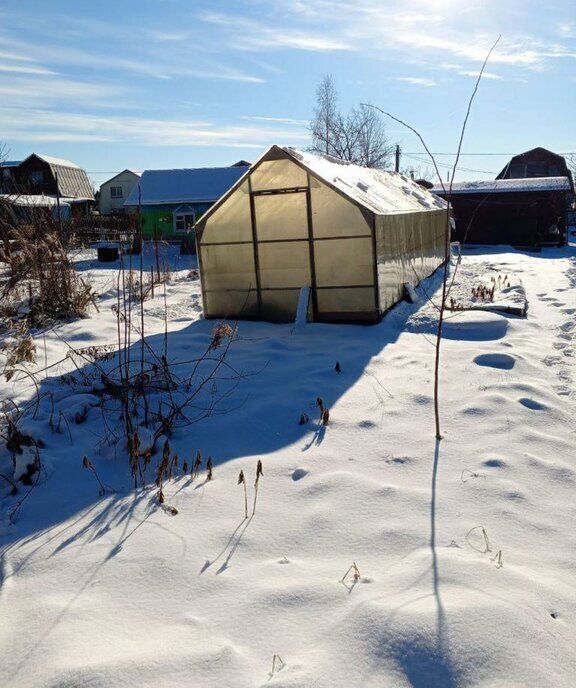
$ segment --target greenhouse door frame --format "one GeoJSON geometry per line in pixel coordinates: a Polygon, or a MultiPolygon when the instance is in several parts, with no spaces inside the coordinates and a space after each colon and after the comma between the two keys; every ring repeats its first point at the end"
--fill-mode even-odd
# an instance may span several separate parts
{"type": "Polygon", "coordinates": [[[285,289],[294,291],[310,286],[312,303],[312,314],[313,320],[317,320],[317,296],[312,217],[310,182],[310,175],[308,174],[308,186],[289,187],[285,188],[261,190],[253,190],[251,177],[248,178],[249,187],[251,220],[257,295],[259,318],[263,317],[262,298],[261,275],[259,252],[259,245],[255,197],[301,193],[305,194],[307,226],[307,237],[296,239],[268,239],[260,243],[287,243],[307,241],[309,250],[310,285],[305,284],[285,289]]]}

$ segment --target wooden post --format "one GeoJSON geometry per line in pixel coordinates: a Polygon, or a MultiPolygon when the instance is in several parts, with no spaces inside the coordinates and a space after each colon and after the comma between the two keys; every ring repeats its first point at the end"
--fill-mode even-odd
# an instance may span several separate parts
{"type": "Polygon", "coordinates": [[[396,145],[395,158],[395,171],[398,172],[400,171],[400,156],[401,152],[400,145],[398,144],[396,145]]]}

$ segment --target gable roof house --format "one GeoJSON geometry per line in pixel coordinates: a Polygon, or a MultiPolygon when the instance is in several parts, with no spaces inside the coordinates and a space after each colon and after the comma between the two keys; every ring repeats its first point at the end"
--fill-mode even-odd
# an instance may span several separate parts
{"type": "Polygon", "coordinates": [[[140,180],[140,174],[129,169],[126,169],[100,185],[99,206],[100,213],[104,215],[115,214],[123,214],[127,209],[124,205],[125,201],[130,194],[133,188],[137,185],[140,180]]]}
{"type": "Polygon", "coordinates": [[[205,318],[261,319],[280,322],[294,321],[300,301],[301,312],[307,307],[309,320],[329,322],[375,322],[402,297],[405,283],[414,285],[432,273],[444,260],[447,204],[400,173],[371,169],[293,149],[272,146],[199,221],[197,238],[205,318]]]}
{"type": "Polygon", "coordinates": [[[229,167],[158,170],[146,170],[125,200],[124,207],[135,211],[140,206],[142,229],[142,234],[149,237],[156,236],[163,239],[179,240],[194,233],[196,222],[249,168],[249,163],[241,162],[229,167]]]}
{"type": "MultiPolygon", "coordinates": [[[[467,244],[509,244],[517,246],[562,245],[566,243],[566,217],[574,191],[572,176],[563,157],[542,148],[536,148],[513,157],[494,180],[473,181],[453,183],[450,200],[456,223],[455,239],[467,244]]],[[[446,200],[448,189],[436,186],[431,190],[446,200]]]]}
{"type": "Polygon", "coordinates": [[[10,201],[9,197],[18,198],[18,206],[41,207],[50,207],[59,203],[64,207],[70,207],[72,215],[86,215],[94,203],[94,196],[90,182],[85,171],[73,162],[53,157],[36,154],[32,154],[24,160],[12,166],[9,179],[3,190],[8,196],[4,197],[10,201]]]}

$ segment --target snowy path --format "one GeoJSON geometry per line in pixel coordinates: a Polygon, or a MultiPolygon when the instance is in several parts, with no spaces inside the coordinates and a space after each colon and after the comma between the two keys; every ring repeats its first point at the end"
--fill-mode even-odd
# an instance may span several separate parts
{"type": "MultiPolygon", "coordinates": [[[[491,260],[522,279],[530,302],[527,319],[482,312],[459,313],[448,321],[442,356],[442,443],[435,445],[432,409],[433,313],[428,304],[398,306],[376,327],[308,325],[301,329],[262,323],[242,323],[229,360],[249,374],[230,398],[234,410],[177,432],[171,443],[180,456],[191,458],[198,448],[215,458],[215,480],[175,478],[166,490],[166,501],[180,512],[173,517],[154,504],[153,492],[129,493],[127,459],[96,451],[99,414],[74,429],[73,443],[64,435],[45,433],[48,478],[30,497],[16,526],[0,525],[0,686],[28,687],[236,686],[426,688],[534,686],[572,688],[576,674],[576,464],[574,343],[576,304],[576,250],[567,247],[534,254],[472,251],[468,263],[491,260]],[[243,520],[243,488],[236,483],[240,468],[246,473],[250,506],[257,458],[265,464],[255,517],[243,520]],[[89,453],[105,481],[119,491],[100,500],[93,480],[81,467],[82,454],[89,453]],[[330,425],[317,425],[316,396],[330,406],[330,425]],[[355,560],[361,577],[339,580],[355,560]],[[270,677],[274,654],[285,664],[270,677]],[[302,412],[313,420],[299,427],[302,412]]],[[[179,319],[169,341],[172,353],[183,358],[207,341],[212,324],[197,319],[198,286],[176,280],[167,297],[179,319]]],[[[114,338],[114,321],[107,311],[61,329],[61,336],[75,337],[75,347],[114,338]]],[[[48,356],[58,356],[58,340],[50,339],[48,356]]]]}

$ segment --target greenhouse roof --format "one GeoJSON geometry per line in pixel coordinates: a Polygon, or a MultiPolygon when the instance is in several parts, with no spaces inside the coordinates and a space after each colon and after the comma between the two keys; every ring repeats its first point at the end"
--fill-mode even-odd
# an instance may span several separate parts
{"type": "Polygon", "coordinates": [[[319,155],[286,147],[282,150],[309,169],[313,174],[372,212],[378,215],[439,210],[447,208],[445,202],[412,180],[397,172],[363,167],[327,156],[319,155]]]}

